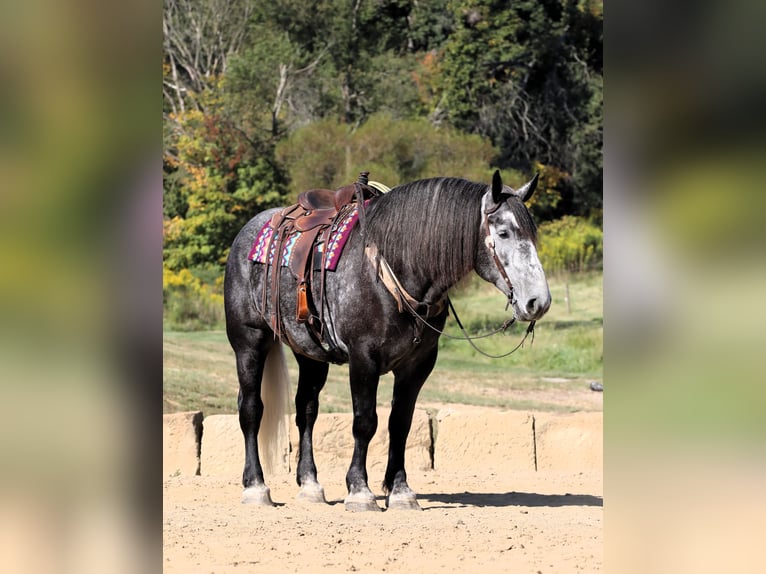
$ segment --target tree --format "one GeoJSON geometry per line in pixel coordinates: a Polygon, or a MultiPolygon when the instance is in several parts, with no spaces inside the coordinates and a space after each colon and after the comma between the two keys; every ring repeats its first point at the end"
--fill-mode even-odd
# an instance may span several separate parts
{"type": "Polygon", "coordinates": [[[210,88],[210,84],[226,72],[228,58],[239,51],[246,38],[250,18],[255,7],[251,0],[163,0],[163,97],[166,111],[180,113],[190,107],[199,109],[202,104],[195,96],[210,88]]]}
{"type": "Polygon", "coordinates": [[[445,45],[442,67],[442,83],[447,114],[451,123],[461,129],[489,137],[500,150],[499,165],[529,171],[535,161],[552,166],[569,174],[560,209],[582,214],[598,213],[601,205],[601,18],[594,6],[573,0],[525,0],[509,4],[492,0],[454,0],[449,4],[457,23],[456,29],[445,45]]]}
{"type": "Polygon", "coordinates": [[[384,112],[374,115],[354,132],[338,120],[330,119],[313,123],[296,131],[277,147],[277,157],[293,175],[291,183],[291,192],[295,194],[311,187],[321,186],[335,188],[354,181],[360,171],[371,171],[370,178],[392,186],[421,178],[448,174],[481,181],[488,178],[490,162],[496,153],[490,142],[480,136],[460,133],[453,128],[436,128],[424,118],[400,120],[384,112]]]}
{"type": "Polygon", "coordinates": [[[311,104],[307,105],[303,102],[298,88],[303,80],[310,77],[325,55],[321,50],[317,55],[308,54],[293,42],[286,31],[275,30],[266,24],[255,23],[252,30],[258,41],[253,43],[231,58],[225,86],[225,101],[228,116],[237,118],[243,129],[257,137],[270,140],[272,144],[277,142],[293,124],[312,120],[315,114],[311,104]]]}
{"type": "Polygon", "coordinates": [[[447,0],[418,1],[411,0],[331,0],[310,4],[300,0],[275,0],[259,5],[252,18],[253,25],[247,37],[251,40],[231,61],[226,81],[232,100],[250,105],[239,105],[239,110],[262,109],[267,101],[282,116],[274,118],[279,138],[296,128],[327,117],[337,117],[353,128],[358,127],[377,111],[386,111],[397,117],[410,117],[421,112],[421,104],[413,73],[419,66],[421,50],[434,50],[451,30],[451,15],[442,12],[447,0]]]}
{"type": "Polygon", "coordinates": [[[279,77],[285,73],[279,66],[282,51],[277,51],[269,69],[261,69],[264,78],[276,77],[274,84],[264,83],[262,91],[272,103],[253,109],[251,113],[242,113],[244,106],[228,94],[226,89],[230,63],[249,44],[256,4],[250,0],[165,0],[163,12],[164,43],[163,64],[164,124],[164,268],[173,271],[191,269],[209,279],[220,273],[229,247],[239,229],[258,211],[280,203],[285,190],[285,176],[273,158],[274,144],[273,137],[281,104],[279,77]]]}
{"type": "Polygon", "coordinates": [[[281,203],[285,188],[285,177],[273,158],[273,148],[251,139],[221,113],[221,103],[210,97],[202,98],[206,111],[191,110],[178,114],[171,114],[171,121],[165,129],[171,133],[172,145],[166,145],[164,157],[165,170],[164,201],[165,216],[164,257],[165,267],[175,271],[186,268],[207,268],[221,270],[230,245],[239,229],[258,211],[281,203]]]}

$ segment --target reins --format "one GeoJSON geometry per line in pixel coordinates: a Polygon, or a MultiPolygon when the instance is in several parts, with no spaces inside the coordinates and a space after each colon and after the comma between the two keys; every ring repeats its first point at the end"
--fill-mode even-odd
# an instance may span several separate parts
{"type": "Polygon", "coordinates": [[[515,317],[505,321],[501,326],[487,333],[471,337],[465,329],[449,296],[447,296],[447,302],[450,310],[464,336],[460,337],[450,335],[443,330],[441,330],[431,324],[414,309],[406,298],[402,297],[404,305],[411,315],[422,323],[422,324],[438,334],[452,340],[467,341],[479,353],[489,358],[497,359],[509,356],[523,346],[528,336],[532,335],[531,345],[534,340],[534,328],[536,321],[531,321],[522,339],[514,348],[507,352],[499,355],[489,354],[478,347],[473,340],[489,337],[501,332],[505,332],[516,320],[515,317]]]}
{"type": "MultiPolygon", "coordinates": [[[[449,307],[462,333],[466,336],[465,338],[476,351],[485,356],[491,358],[503,358],[510,355],[523,346],[528,336],[532,333],[532,339],[529,345],[532,345],[534,340],[534,328],[536,321],[534,320],[530,322],[522,339],[514,348],[506,353],[499,355],[495,355],[489,354],[483,351],[476,346],[473,340],[482,337],[469,337],[463,326],[451,301],[448,298],[449,307]]],[[[515,316],[510,319],[504,322],[501,328],[503,332],[516,321],[515,316]]],[[[498,329],[493,332],[482,336],[483,337],[489,336],[498,332],[498,329]]],[[[454,338],[446,335],[449,338],[454,338]]]]}

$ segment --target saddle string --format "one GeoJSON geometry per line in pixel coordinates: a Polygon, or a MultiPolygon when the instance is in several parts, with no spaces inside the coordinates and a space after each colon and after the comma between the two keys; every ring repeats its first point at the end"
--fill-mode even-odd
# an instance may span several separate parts
{"type": "Polygon", "coordinates": [[[355,194],[357,206],[360,231],[362,237],[366,237],[366,209],[364,193],[364,189],[369,187],[369,171],[361,171],[356,182],[353,184],[355,188],[355,194]]]}

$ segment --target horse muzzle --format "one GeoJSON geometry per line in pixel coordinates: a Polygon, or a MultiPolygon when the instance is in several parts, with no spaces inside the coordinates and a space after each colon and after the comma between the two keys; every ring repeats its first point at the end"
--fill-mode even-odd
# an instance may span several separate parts
{"type": "Polygon", "coordinates": [[[514,313],[517,319],[523,321],[529,321],[541,319],[549,309],[551,304],[551,297],[549,291],[547,293],[522,299],[514,299],[512,302],[514,313]]]}

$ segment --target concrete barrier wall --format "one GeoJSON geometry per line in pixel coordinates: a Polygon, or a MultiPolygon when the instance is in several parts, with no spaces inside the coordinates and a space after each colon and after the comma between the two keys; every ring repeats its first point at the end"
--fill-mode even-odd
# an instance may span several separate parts
{"type": "Polygon", "coordinates": [[[163,476],[167,477],[176,474],[195,475],[200,473],[200,450],[202,434],[203,412],[197,411],[163,415],[163,476]]]}
{"type": "MultiPolygon", "coordinates": [[[[532,413],[520,411],[498,411],[473,407],[454,406],[444,408],[430,415],[423,409],[416,409],[406,451],[406,463],[408,469],[455,471],[474,469],[478,472],[518,470],[554,470],[571,471],[600,470],[603,464],[602,412],[568,414],[532,413]]],[[[163,473],[166,477],[176,474],[240,476],[244,462],[244,446],[237,415],[213,415],[203,418],[200,412],[164,415],[163,427],[164,451],[163,473]]],[[[345,413],[321,413],[314,429],[314,453],[318,468],[348,467],[353,450],[352,415],[345,413]]],[[[378,430],[369,447],[368,466],[369,471],[383,470],[387,462],[388,441],[387,424],[390,409],[378,408],[378,430]]],[[[266,473],[294,472],[298,448],[298,434],[291,416],[287,423],[290,429],[289,439],[285,438],[278,448],[275,466],[266,473]]]]}
{"type": "MultiPolygon", "coordinates": [[[[240,428],[238,415],[212,415],[205,418],[203,424],[203,435],[200,466],[204,474],[209,475],[238,476],[242,473],[245,457],[243,436],[240,428]]],[[[261,451],[262,463],[265,474],[275,474],[289,472],[289,446],[285,432],[281,443],[274,445],[275,451],[270,458],[261,451]]],[[[285,417],[285,429],[290,421],[285,417]]]]}
{"type": "Polygon", "coordinates": [[[581,469],[601,469],[603,465],[603,414],[599,412],[582,412],[584,413],[562,414],[539,413],[535,415],[535,433],[537,470],[552,470],[575,471],[581,469]]]}
{"type": "Polygon", "coordinates": [[[497,412],[493,411],[478,411],[469,407],[456,407],[440,410],[436,416],[434,459],[434,469],[455,471],[464,470],[468,467],[480,468],[486,471],[501,470],[534,469],[534,455],[533,415],[522,411],[497,412]]]}
{"type": "MultiPolygon", "coordinates": [[[[350,464],[354,445],[352,429],[353,417],[350,413],[328,413],[319,415],[313,433],[314,455],[317,466],[320,469],[339,464],[345,468],[350,464]]],[[[408,468],[425,470],[432,468],[431,455],[432,441],[429,414],[424,410],[416,408],[407,444],[405,455],[408,468]]],[[[378,411],[378,428],[368,448],[368,470],[385,469],[388,453],[388,420],[391,409],[380,407],[378,411]]],[[[298,431],[296,425],[292,424],[290,432],[291,452],[291,470],[297,465],[298,442],[298,431]]]]}

